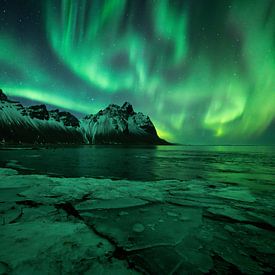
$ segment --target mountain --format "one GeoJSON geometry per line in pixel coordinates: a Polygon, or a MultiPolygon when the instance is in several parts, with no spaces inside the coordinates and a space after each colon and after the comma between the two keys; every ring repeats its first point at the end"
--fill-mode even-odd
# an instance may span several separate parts
{"type": "Polygon", "coordinates": [[[92,114],[80,119],[68,112],[60,111],[58,109],[49,111],[45,105],[37,105],[26,107],[19,103],[8,99],[0,88],[0,141],[11,143],[20,143],[43,144],[47,143],[86,144],[168,144],[167,142],[159,138],[155,128],[149,117],[141,113],[136,113],[130,103],[126,102],[121,107],[111,103],[105,110],[100,110],[97,114],[93,115],[92,114]]]}
{"type": "MultiPolygon", "coordinates": [[[[69,115],[64,115],[64,112],[60,112],[56,109],[54,113],[48,111],[45,105],[40,105],[25,107],[18,102],[9,100],[4,93],[0,89],[0,141],[4,141],[10,143],[32,143],[36,144],[47,143],[83,143],[83,137],[78,128],[67,124],[66,121],[70,121],[72,115],[68,113],[69,115]]],[[[74,117],[77,122],[79,120],[74,117]]]]}
{"type": "Polygon", "coordinates": [[[106,109],[100,111],[96,114],[87,116],[81,121],[80,126],[86,141],[90,143],[132,143],[133,141],[136,143],[149,143],[160,144],[165,143],[158,136],[155,128],[149,117],[142,114],[134,112],[132,105],[127,102],[125,102],[121,107],[114,104],[109,105],[106,109]]]}

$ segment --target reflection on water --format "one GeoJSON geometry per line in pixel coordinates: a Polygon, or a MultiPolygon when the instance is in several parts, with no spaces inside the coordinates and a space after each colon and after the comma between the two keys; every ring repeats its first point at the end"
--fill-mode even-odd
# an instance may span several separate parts
{"type": "Polygon", "coordinates": [[[145,147],[141,146],[130,147],[120,146],[80,146],[76,147],[64,147],[42,148],[38,150],[0,150],[0,164],[7,167],[33,169],[34,173],[52,174],[67,177],[96,177],[149,181],[168,179],[189,180],[198,179],[216,181],[232,184],[248,183],[269,184],[274,184],[275,151],[275,147],[269,146],[149,146],[145,147]]]}

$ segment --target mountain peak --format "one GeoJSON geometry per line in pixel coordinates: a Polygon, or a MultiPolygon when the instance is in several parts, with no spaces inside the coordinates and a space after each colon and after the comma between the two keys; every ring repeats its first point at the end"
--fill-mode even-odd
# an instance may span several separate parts
{"type": "Polygon", "coordinates": [[[126,102],[122,105],[121,109],[122,107],[122,110],[124,110],[129,114],[133,114],[134,112],[132,105],[128,102],[126,102]]]}
{"type": "Polygon", "coordinates": [[[136,113],[129,102],[125,102],[122,106],[115,104],[111,104],[106,108],[94,115],[86,116],[81,122],[80,127],[85,135],[86,143],[98,144],[103,143],[108,144],[112,143],[141,144],[166,144],[166,141],[159,138],[155,128],[149,117],[140,112],[136,113]]]}
{"type": "Polygon", "coordinates": [[[27,107],[28,112],[31,118],[34,118],[42,120],[48,120],[49,118],[49,114],[47,108],[45,104],[40,104],[42,105],[35,105],[27,107]]]}

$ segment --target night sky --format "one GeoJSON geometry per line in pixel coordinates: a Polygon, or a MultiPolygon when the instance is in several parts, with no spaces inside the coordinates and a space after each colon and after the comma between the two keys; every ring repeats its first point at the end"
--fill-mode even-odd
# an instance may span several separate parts
{"type": "Polygon", "coordinates": [[[187,144],[260,144],[275,143],[275,0],[183,0],[179,1],[157,0],[93,0],[0,0],[0,86],[7,95],[17,97],[23,104],[44,103],[53,108],[66,109],[79,116],[96,112],[112,103],[122,104],[125,100],[131,102],[135,109],[149,115],[156,127],[160,136],[171,141],[187,144]]]}

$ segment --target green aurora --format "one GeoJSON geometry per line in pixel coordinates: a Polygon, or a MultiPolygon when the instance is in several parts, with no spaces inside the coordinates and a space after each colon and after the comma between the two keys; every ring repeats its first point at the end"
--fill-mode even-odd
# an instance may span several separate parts
{"type": "Polygon", "coordinates": [[[269,128],[274,126],[275,112],[275,0],[231,0],[186,1],[150,0],[146,1],[124,0],[95,1],[81,0],[11,1],[1,1],[0,42],[0,79],[1,87],[7,95],[44,103],[84,114],[93,113],[113,102],[121,104],[125,101],[130,101],[136,109],[148,114],[156,126],[160,136],[172,141],[184,143],[250,143],[265,136],[269,128]]]}

